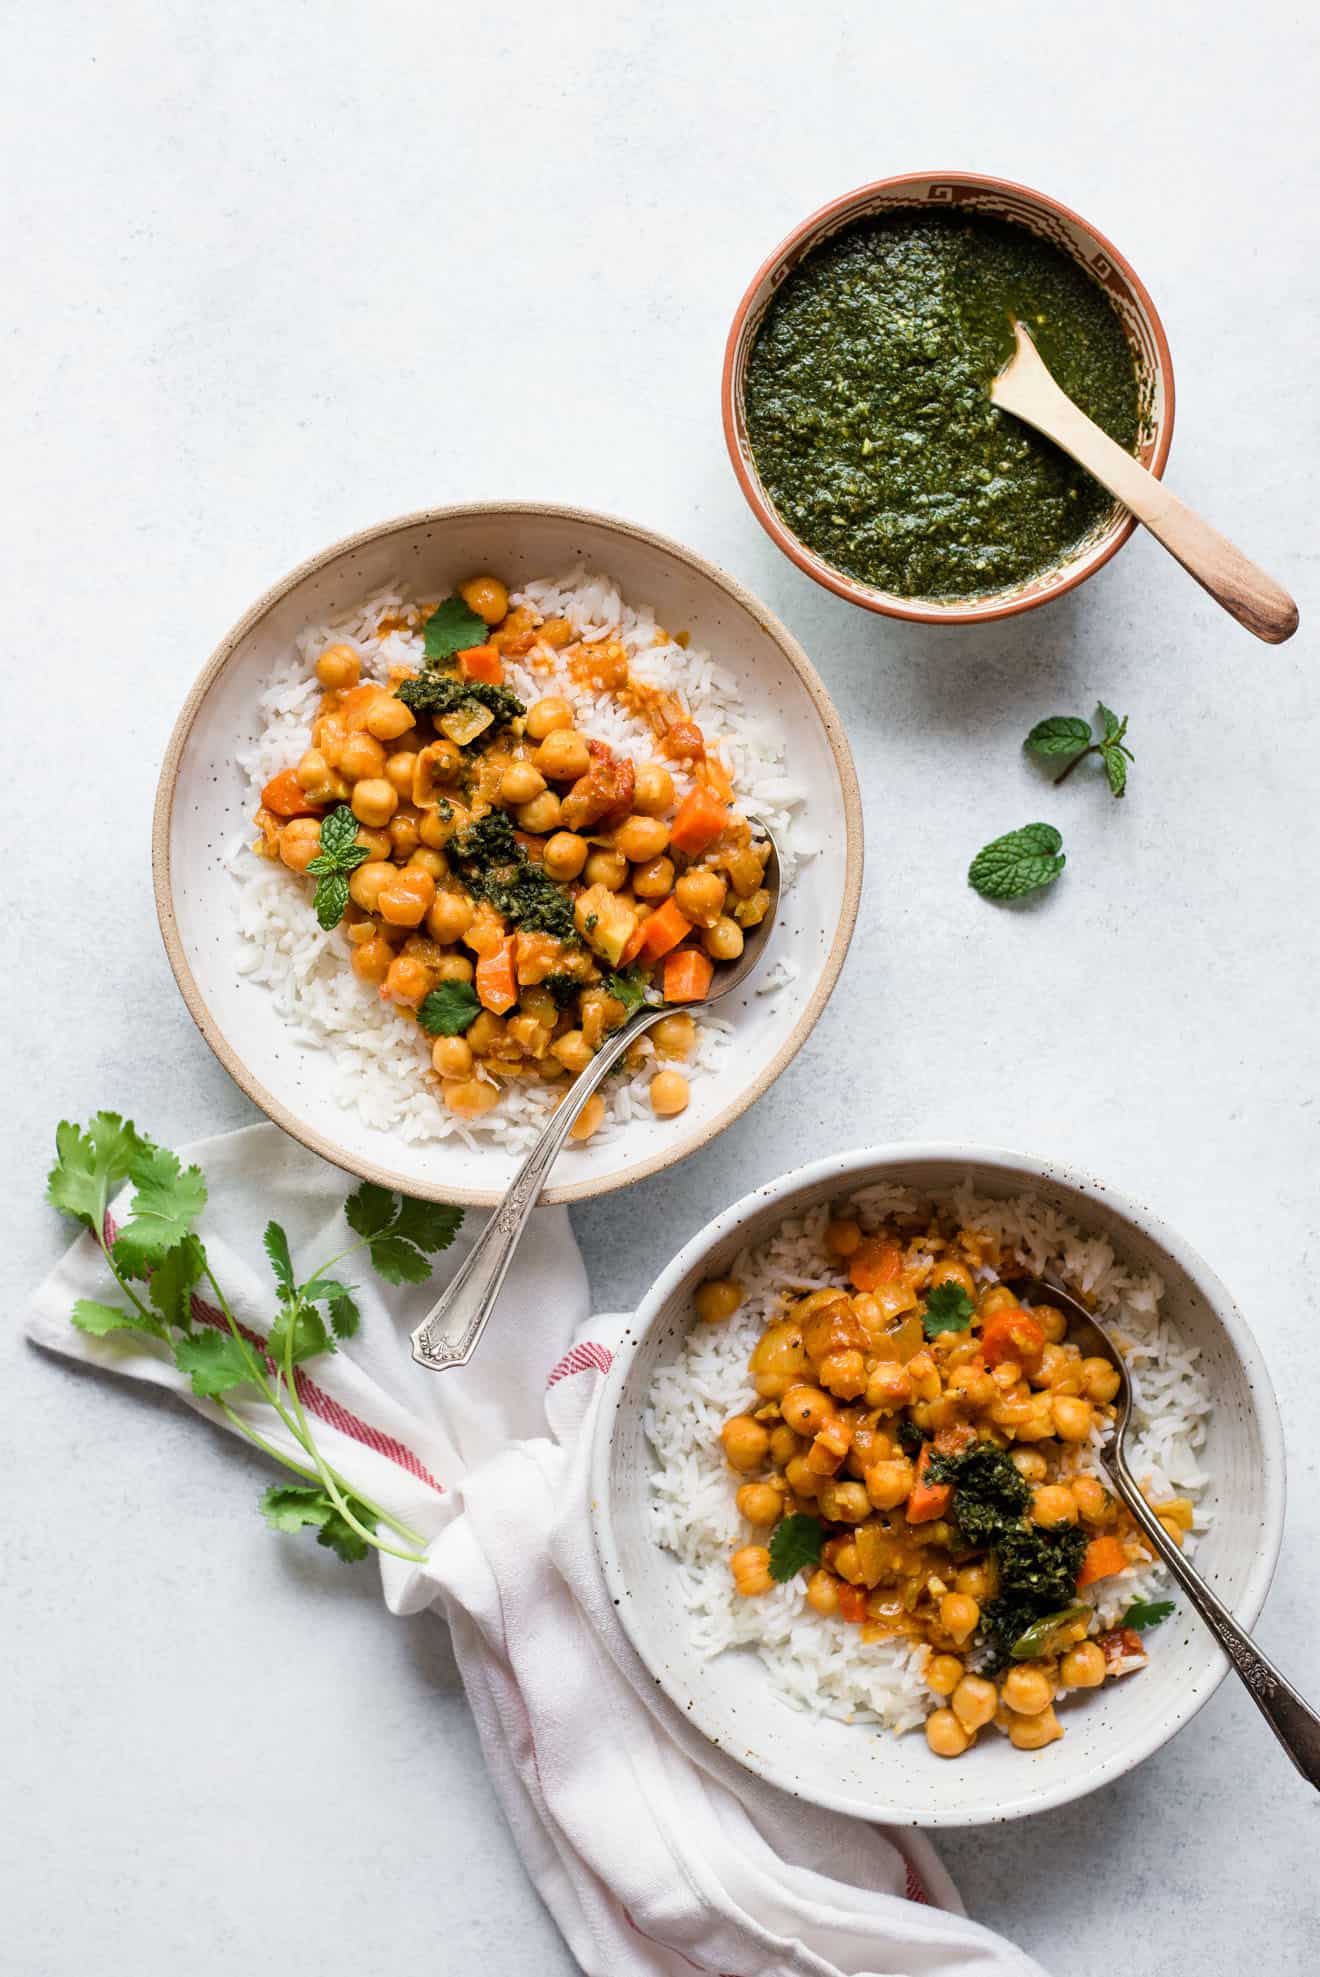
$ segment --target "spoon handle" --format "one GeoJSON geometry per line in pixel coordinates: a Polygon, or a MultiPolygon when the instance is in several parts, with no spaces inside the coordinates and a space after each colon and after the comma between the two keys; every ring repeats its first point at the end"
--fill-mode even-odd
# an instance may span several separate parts
{"type": "Polygon", "coordinates": [[[1105,1449],[1103,1459],[1120,1496],[1230,1660],[1236,1672],[1298,1771],[1314,1787],[1320,1791],[1320,1719],[1282,1674],[1256,1646],[1165,1531],[1131,1473],[1120,1450],[1105,1449]]]}
{"type": "Polygon", "coordinates": [[[412,1355],[416,1363],[439,1372],[467,1364],[478,1345],[529,1216],[539,1198],[549,1170],[585,1103],[631,1043],[672,1010],[664,1006],[646,1006],[606,1039],[590,1064],[579,1074],[547,1122],[465,1260],[427,1316],[412,1333],[412,1355]]]}
{"type": "Polygon", "coordinates": [[[1292,596],[1221,534],[1204,521],[1095,424],[1057,384],[1027,335],[1019,327],[1017,356],[992,386],[992,401],[1041,431],[1075,459],[1123,503],[1224,609],[1264,642],[1281,643],[1296,631],[1300,616],[1292,596]]]}

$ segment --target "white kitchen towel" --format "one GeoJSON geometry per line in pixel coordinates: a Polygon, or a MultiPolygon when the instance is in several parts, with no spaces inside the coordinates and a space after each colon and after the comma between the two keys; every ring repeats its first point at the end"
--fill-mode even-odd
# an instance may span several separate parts
{"type": "MultiPolygon", "coordinates": [[[[965,1917],[955,1889],[925,1837],[816,1811],[754,1778],[704,1741],[655,1688],[621,1631],[595,1564],[586,1481],[593,1415],[622,1321],[589,1317],[587,1278],[564,1210],[542,1210],[532,1219],[477,1359],[465,1371],[433,1376],[412,1364],[407,1338],[481,1221],[473,1214],[429,1286],[393,1290],[361,1268],[361,1332],[298,1384],[323,1452],[353,1486],[427,1537],[425,1565],[381,1557],[385,1601],[398,1614],[434,1605],[445,1613],[492,1777],[531,1877],[589,1977],[998,1977],[1043,1977],[1037,1963],[965,1917]]],[[[271,1126],[257,1126],[186,1148],[207,1177],[210,1198],[200,1226],[214,1270],[240,1322],[265,1335],[273,1300],[260,1234],[271,1216],[286,1227],[300,1274],[346,1246],[342,1204],[351,1183],[271,1126]]],[[[68,1322],[75,1298],[106,1296],[108,1274],[91,1236],[82,1235],[34,1297],[28,1334],[48,1349],[169,1388],[219,1425],[227,1425],[213,1403],[195,1398],[162,1349],[136,1333],[90,1338],[68,1322]]],[[[294,1447],[266,1406],[229,1399],[276,1446],[294,1447]]],[[[203,1301],[194,1315],[216,1322],[203,1301]]]]}

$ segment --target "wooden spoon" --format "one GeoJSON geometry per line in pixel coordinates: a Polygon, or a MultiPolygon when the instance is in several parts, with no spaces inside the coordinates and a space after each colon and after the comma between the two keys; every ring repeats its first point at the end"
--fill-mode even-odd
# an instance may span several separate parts
{"type": "Polygon", "coordinates": [[[1015,323],[1016,353],[991,386],[991,401],[1044,433],[1115,495],[1225,610],[1263,641],[1279,644],[1293,635],[1299,625],[1298,607],[1285,590],[1184,504],[1078,408],[1056,382],[1021,321],[1015,323]]]}

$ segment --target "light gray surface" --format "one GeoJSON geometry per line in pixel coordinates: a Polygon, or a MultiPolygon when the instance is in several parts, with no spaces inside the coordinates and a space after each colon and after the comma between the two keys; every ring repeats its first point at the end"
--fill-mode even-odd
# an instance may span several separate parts
{"type": "MultiPolygon", "coordinates": [[[[1316,29],[1300,8],[1150,5],[874,8],[818,3],[445,9],[406,0],[180,7],[55,1],[9,13],[1,133],[7,200],[3,479],[10,851],[8,1033],[17,1046],[8,1165],[10,1309],[62,1240],[38,1193],[53,1119],[121,1103],[167,1139],[241,1123],[251,1115],[187,1021],[155,938],[146,839],[156,765],[179,699],[218,634],[286,566],[351,528],[426,503],[511,493],[613,508],[692,541],[755,587],[807,643],[851,728],[866,793],[870,864],[861,925],[840,992],[808,1051],[750,1117],[682,1170],[576,1216],[601,1303],[632,1296],[701,1220],[754,1183],[809,1155],[861,1140],[966,1135],[1059,1155],[1147,1198],[1206,1252],[1258,1328],[1284,1404],[1293,1504],[1262,1641],[1315,1693],[1319,1538],[1314,1447],[1317,1077],[1313,633],[1270,653],[1229,622],[1143,538],[1082,592],[1025,620],[963,636],[873,622],[820,592],[780,559],[744,510],[723,454],[716,399],[721,340],[743,284],[768,248],[814,204],[881,172],[962,163],[1049,187],[1121,244],[1165,312],[1179,387],[1172,483],[1278,572],[1315,616],[1316,29]],[[1133,793],[1119,807],[1082,771],[1055,797],[1018,751],[1030,722],[1100,696],[1132,717],[1133,793]],[[984,838],[1040,815],[1064,828],[1071,863],[1052,896],[1018,911],[982,905],[961,879],[984,838]]],[[[370,1578],[262,1534],[253,1464],[168,1406],[50,1365],[14,1342],[3,1353],[11,1452],[1,1749],[12,1797],[0,1844],[5,1968],[33,1977],[80,1972],[278,1972],[569,1970],[495,1809],[440,1626],[387,1619],[370,1578]]],[[[1315,1969],[1317,1805],[1230,1687],[1169,1749],[1121,1785],[1050,1819],[943,1843],[972,1909],[1070,1976],[1196,1968],[1202,1977],[1315,1969]]]]}

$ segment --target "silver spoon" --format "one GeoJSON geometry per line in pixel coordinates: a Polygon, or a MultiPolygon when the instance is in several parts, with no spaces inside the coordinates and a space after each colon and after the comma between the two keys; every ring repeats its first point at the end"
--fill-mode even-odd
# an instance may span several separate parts
{"type": "MultiPolygon", "coordinates": [[[[458,1272],[411,1337],[413,1359],[437,1372],[465,1365],[475,1352],[532,1209],[537,1203],[550,1168],[584,1105],[632,1043],[665,1016],[676,1013],[673,1005],[645,1005],[606,1039],[590,1064],[580,1073],[548,1121],[458,1272]]],[[[762,957],[777,916],[781,879],[779,850],[768,827],[751,818],[755,835],[771,847],[763,882],[771,898],[762,922],[748,933],[742,953],[735,961],[717,965],[709,992],[701,1002],[682,1005],[693,1011],[710,1006],[742,985],[762,957]]]]}
{"type": "Polygon", "coordinates": [[[1226,1654],[1297,1770],[1313,1786],[1320,1790],[1320,1719],[1240,1626],[1162,1527],[1128,1466],[1124,1448],[1132,1404],[1132,1389],[1125,1360],[1105,1328],[1077,1299],[1052,1280],[1020,1275],[1004,1279],[1011,1290],[1063,1309],[1069,1320],[1068,1337],[1084,1354],[1105,1358],[1120,1375],[1113,1426],[1099,1453],[1118,1494],[1226,1654]]]}

